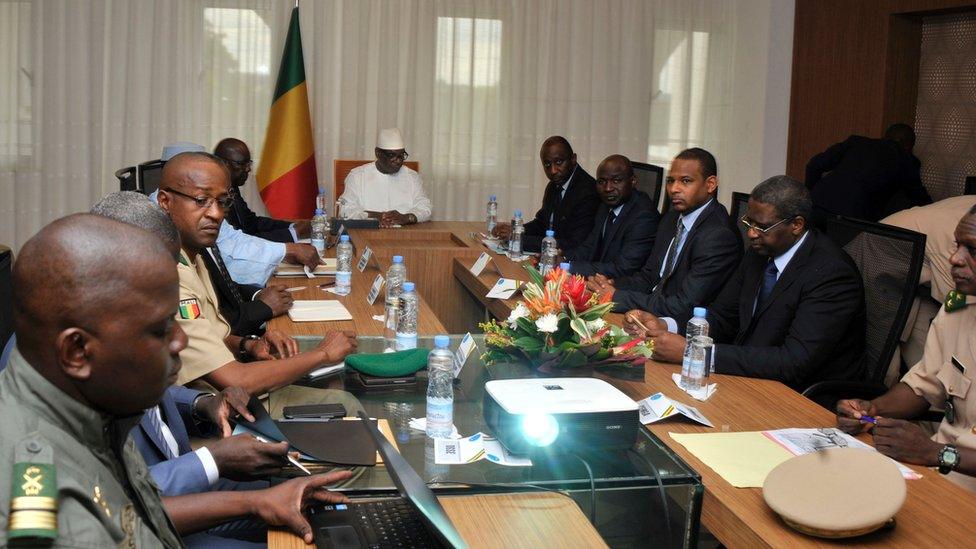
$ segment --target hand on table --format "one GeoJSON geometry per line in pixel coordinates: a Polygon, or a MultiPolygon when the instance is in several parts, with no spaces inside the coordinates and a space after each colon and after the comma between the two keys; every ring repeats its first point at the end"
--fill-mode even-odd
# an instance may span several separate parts
{"type": "Polygon", "coordinates": [[[324,358],[323,363],[330,364],[337,363],[356,350],[358,344],[356,338],[356,332],[349,330],[343,331],[332,331],[328,332],[318,345],[317,349],[324,352],[324,358]]]}
{"type": "Polygon", "coordinates": [[[325,486],[352,477],[352,471],[334,471],[329,473],[293,479],[264,490],[256,499],[255,514],[267,524],[273,526],[285,526],[301,537],[307,544],[311,544],[314,539],[311,527],[302,512],[314,502],[337,503],[346,503],[350,500],[343,494],[326,490],[325,486]]]}
{"type": "Polygon", "coordinates": [[[592,292],[599,294],[605,291],[609,290],[612,296],[614,285],[614,281],[601,274],[597,274],[586,278],[586,287],[592,292]]]}
{"type": "Polygon", "coordinates": [[[286,262],[294,264],[303,265],[313,269],[319,265],[320,261],[319,255],[316,249],[309,244],[301,243],[285,243],[286,251],[284,258],[286,262]]]}
{"type": "Polygon", "coordinates": [[[214,441],[207,446],[217,465],[221,477],[241,481],[257,479],[280,474],[283,467],[288,464],[287,453],[289,446],[287,442],[271,443],[263,442],[249,434],[240,434],[214,441]]]}
{"type": "Polygon", "coordinates": [[[381,213],[380,219],[380,227],[390,227],[396,225],[401,225],[401,226],[410,224],[410,219],[408,215],[399,213],[398,211],[392,210],[381,213]]]}
{"type": "Polygon", "coordinates": [[[849,434],[855,435],[867,431],[873,427],[872,423],[860,421],[860,418],[865,415],[874,417],[877,411],[873,403],[870,401],[858,399],[845,399],[837,402],[836,409],[837,425],[840,430],[849,434]]]}
{"type": "Polygon", "coordinates": [[[672,363],[681,363],[683,358],[686,341],[685,337],[665,331],[664,332],[651,338],[654,342],[654,354],[652,358],[658,361],[672,363]]]}
{"type": "Polygon", "coordinates": [[[270,307],[274,316],[279,316],[285,313],[292,307],[294,299],[291,293],[286,291],[284,286],[280,285],[270,285],[260,291],[255,295],[254,299],[261,301],[270,307]]]}
{"type": "Polygon", "coordinates": [[[275,353],[281,358],[288,358],[298,354],[298,344],[295,339],[277,330],[270,329],[265,332],[263,338],[266,343],[268,348],[275,353]]]}
{"type": "Polygon", "coordinates": [[[878,417],[872,431],[874,446],[880,452],[898,461],[932,467],[938,465],[938,455],[943,445],[934,441],[915,423],[904,420],[878,417]]]}
{"type": "Polygon", "coordinates": [[[492,232],[492,235],[500,239],[504,240],[509,238],[511,234],[511,229],[510,224],[506,223],[498,223],[492,232]]]}
{"type": "Polygon", "coordinates": [[[232,433],[232,428],[229,420],[239,415],[250,421],[254,421],[253,415],[249,412],[247,407],[250,397],[246,390],[238,387],[228,387],[216,395],[201,396],[196,402],[201,414],[209,418],[221,431],[221,437],[229,437],[232,433]]]}
{"type": "Polygon", "coordinates": [[[633,309],[624,314],[624,330],[628,333],[635,336],[646,338],[656,338],[668,332],[666,323],[654,315],[650,313],[637,309],[633,309]]]}

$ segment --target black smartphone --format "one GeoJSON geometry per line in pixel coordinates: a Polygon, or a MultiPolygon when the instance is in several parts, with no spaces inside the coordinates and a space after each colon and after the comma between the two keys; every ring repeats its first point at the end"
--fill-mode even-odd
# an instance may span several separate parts
{"type": "Polygon", "coordinates": [[[341,418],[347,416],[347,411],[343,404],[315,404],[313,405],[285,406],[283,410],[283,414],[286,419],[311,418],[328,419],[341,418]]]}

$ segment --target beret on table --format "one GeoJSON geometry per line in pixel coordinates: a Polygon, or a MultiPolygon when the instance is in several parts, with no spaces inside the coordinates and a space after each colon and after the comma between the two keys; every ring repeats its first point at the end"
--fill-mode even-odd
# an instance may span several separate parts
{"type": "Polygon", "coordinates": [[[414,373],[426,366],[429,349],[413,349],[409,350],[390,353],[360,354],[349,355],[345,359],[346,366],[365,374],[378,377],[400,377],[414,373]]]}

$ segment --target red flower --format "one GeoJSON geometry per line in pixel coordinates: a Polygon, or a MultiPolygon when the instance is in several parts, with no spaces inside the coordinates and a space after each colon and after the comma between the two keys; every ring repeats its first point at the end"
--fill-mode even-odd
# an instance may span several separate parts
{"type": "Polygon", "coordinates": [[[585,311],[592,294],[586,287],[583,277],[577,275],[567,277],[563,283],[562,292],[562,301],[565,303],[572,302],[574,308],[577,312],[581,312],[585,311]]]}

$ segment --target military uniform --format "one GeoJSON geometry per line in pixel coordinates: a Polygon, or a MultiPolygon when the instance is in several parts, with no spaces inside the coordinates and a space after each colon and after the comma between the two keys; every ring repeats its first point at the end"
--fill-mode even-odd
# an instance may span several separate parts
{"type": "MultiPolygon", "coordinates": [[[[926,341],[923,358],[902,379],[916,394],[924,398],[935,408],[945,409],[950,395],[955,417],[953,422],[949,422],[949,417],[944,418],[932,439],[942,444],[952,443],[961,448],[976,449],[976,389],[973,382],[976,377],[976,305],[968,304],[974,300],[970,299],[958,310],[947,312],[943,307],[933,322],[926,341]]],[[[949,479],[971,490],[976,491],[976,478],[954,472],[949,474],[949,479]]]]}
{"type": "Polygon", "coordinates": [[[28,543],[34,538],[54,538],[52,547],[92,548],[115,547],[182,547],[182,543],[166,513],[146,465],[128,434],[140,417],[116,418],[103,414],[70,397],[43,377],[15,349],[10,358],[9,365],[0,375],[0,447],[0,546],[28,543]]]}
{"type": "Polygon", "coordinates": [[[186,252],[181,250],[178,267],[180,287],[180,301],[176,319],[188,338],[187,348],[180,353],[183,366],[179,374],[177,383],[201,388],[209,390],[205,383],[197,380],[224,365],[236,359],[223,341],[231,332],[230,325],[219,312],[219,302],[203,259],[198,255],[195,261],[191,262],[186,252]]]}

